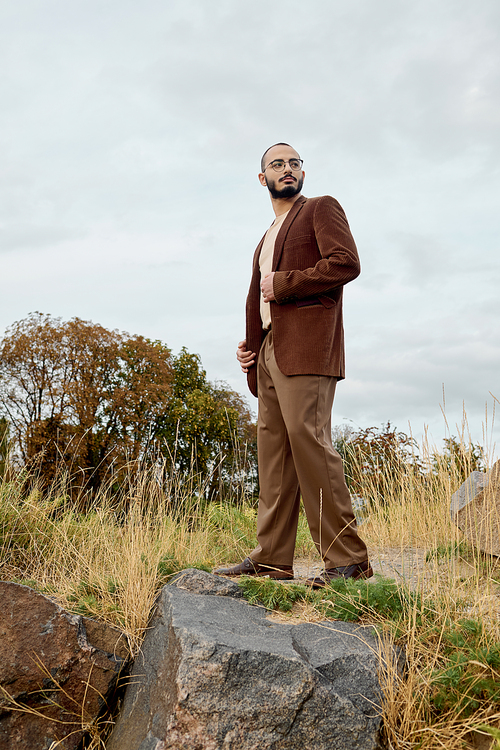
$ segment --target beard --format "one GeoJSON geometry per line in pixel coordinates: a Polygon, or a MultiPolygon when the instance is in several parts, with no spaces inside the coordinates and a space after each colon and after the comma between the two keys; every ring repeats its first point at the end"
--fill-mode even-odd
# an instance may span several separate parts
{"type": "Polygon", "coordinates": [[[269,191],[274,199],[290,198],[296,195],[301,192],[303,184],[303,176],[301,175],[297,180],[296,184],[287,184],[283,187],[281,189],[277,189],[276,182],[270,183],[268,181],[267,186],[269,191]]]}

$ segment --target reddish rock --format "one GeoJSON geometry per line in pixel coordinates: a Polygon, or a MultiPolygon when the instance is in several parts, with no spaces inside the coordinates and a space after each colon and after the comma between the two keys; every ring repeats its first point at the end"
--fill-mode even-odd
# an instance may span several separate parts
{"type": "Polygon", "coordinates": [[[121,632],[107,625],[65,611],[51,600],[27,587],[7,582],[0,582],[0,750],[49,750],[52,742],[60,742],[57,746],[59,750],[74,750],[79,746],[88,728],[105,708],[109,698],[114,692],[118,677],[128,662],[129,652],[125,638],[121,632]]]}

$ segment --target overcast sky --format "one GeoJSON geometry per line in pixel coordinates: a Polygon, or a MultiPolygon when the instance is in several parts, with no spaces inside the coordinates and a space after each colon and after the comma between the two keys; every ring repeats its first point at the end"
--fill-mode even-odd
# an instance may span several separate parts
{"type": "Polygon", "coordinates": [[[1,261],[0,331],[36,310],[66,319],[75,317],[166,342],[176,354],[183,345],[200,355],[209,377],[248,394],[233,353],[244,332],[244,306],[254,248],[273,219],[268,193],[257,181],[261,153],[277,140],[292,143],[304,160],[306,196],[332,194],[343,204],[359,249],[363,274],[345,289],[346,380],[338,386],[332,422],[357,427],[379,426],[389,419],[398,429],[421,436],[426,426],[434,443],[457,432],[465,409],[473,442],[482,442],[487,409],[487,443],[500,453],[500,412],[492,430],[495,397],[500,400],[499,292],[500,198],[500,3],[496,0],[252,0],[0,0],[0,225],[1,261]]]}

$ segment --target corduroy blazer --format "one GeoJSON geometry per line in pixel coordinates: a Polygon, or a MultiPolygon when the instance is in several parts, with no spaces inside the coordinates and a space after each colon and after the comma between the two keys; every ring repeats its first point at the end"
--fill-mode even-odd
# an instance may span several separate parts
{"type": "MultiPolygon", "coordinates": [[[[272,266],[275,273],[273,287],[276,300],[270,303],[274,350],[277,364],[282,373],[289,376],[306,374],[332,376],[342,379],[345,375],[344,340],[342,309],[343,286],[360,274],[359,256],[344,211],[334,198],[325,196],[308,199],[301,195],[293,204],[276,238],[272,266]]],[[[259,259],[264,237],[255,251],[251,282],[246,304],[246,336],[247,350],[258,353],[265,336],[260,315],[260,278],[259,259]]],[[[257,368],[253,364],[247,375],[250,391],[257,397],[257,368]]]]}

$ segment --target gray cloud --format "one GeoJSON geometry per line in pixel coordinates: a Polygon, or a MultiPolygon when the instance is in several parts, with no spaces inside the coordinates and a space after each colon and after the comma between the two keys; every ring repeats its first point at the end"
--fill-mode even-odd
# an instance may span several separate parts
{"type": "Polygon", "coordinates": [[[246,5],[227,0],[211,4],[196,0],[146,1],[22,0],[0,9],[0,65],[9,72],[0,83],[3,113],[0,129],[0,242],[3,278],[1,328],[37,309],[68,318],[77,315],[109,326],[162,339],[176,351],[183,345],[200,353],[209,375],[245,392],[245,382],[234,361],[235,344],[243,336],[243,311],[253,250],[272,218],[268,197],[256,180],[261,152],[278,139],[294,143],[306,161],[305,195],[332,193],[344,205],[360,250],[363,275],[346,289],[347,380],[339,386],[335,412],[364,426],[392,419],[398,426],[431,424],[438,440],[445,434],[441,406],[443,382],[451,425],[461,419],[463,401],[470,410],[470,428],[480,436],[485,403],[498,393],[499,349],[494,338],[499,314],[499,241],[500,5],[494,0],[472,5],[464,0],[406,4],[393,0],[332,0],[254,2],[246,5]]]}

